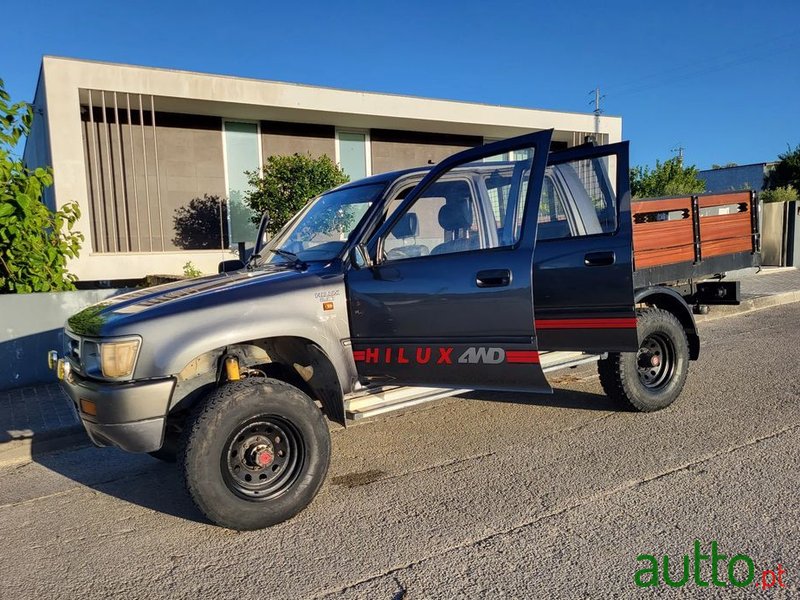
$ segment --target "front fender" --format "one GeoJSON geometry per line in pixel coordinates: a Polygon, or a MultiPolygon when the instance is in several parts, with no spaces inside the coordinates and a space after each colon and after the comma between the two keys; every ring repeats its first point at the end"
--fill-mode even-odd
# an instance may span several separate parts
{"type": "Polygon", "coordinates": [[[137,324],[135,330],[142,338],[141,352],[135,368],[135,379],[176,375],[193,359],[209,351],[248,341],[279,337],[294,337],[304,339],[316,345],[325,353],[335,369],[342,390],[347,394],[355,378],[355,367],[350,353],[345,351],[341,341],[349,337],[349,330],[343,282],[327,281],[325,286],[326,298],[336,298],[332,301],[322,302],[316,293],[319,288],[306,288],[289,291],[271,297],[243,299],[221,305],[209,305],[177,312],[137,324]]]}

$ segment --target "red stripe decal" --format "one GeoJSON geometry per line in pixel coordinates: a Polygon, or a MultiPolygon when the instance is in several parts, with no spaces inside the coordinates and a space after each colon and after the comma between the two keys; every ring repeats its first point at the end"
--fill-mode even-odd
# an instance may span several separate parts
{"type": "Polygon", "coordinates": [[[523,351],[525,350],[518,351],[510,350],[506,352],[506,363],[514,363],[539,364],[539,355],[537,351],[523,351]]]}
{"type": "Polygon", "coordinates": [[[535,325],[536,329],[605,329],[636,328],[636,317],[628,318],[587,318],[565,319],[544,319],[535,321],[535,325]]]}

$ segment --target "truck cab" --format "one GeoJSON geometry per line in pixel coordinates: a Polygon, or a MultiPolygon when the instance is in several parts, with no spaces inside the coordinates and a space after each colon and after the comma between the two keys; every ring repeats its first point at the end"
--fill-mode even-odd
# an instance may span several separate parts
{"type": "Polygon", "coordinates": [[[211,521],[235,529],[256,529],[289,519],[311,502],[325,478],[331,448],[326,419],[343,423],[471,389],[551,393],[547,372],[596,360],[605,392],[643,412],[665,408],[678,397],[699,344],[690,308],[679,294],[656,290],[635,289],[627,143],[549,151],[551,131],[541,131],[461,152],[435,166],[384,174],[340,186],[313,199],[270,240],[260,239],[248,264],[222,264],[221,274],[136,291],[86,309],[67,320],[67,352],[54,363],[92,441],[177,461],[192,499],[211,521]]]}

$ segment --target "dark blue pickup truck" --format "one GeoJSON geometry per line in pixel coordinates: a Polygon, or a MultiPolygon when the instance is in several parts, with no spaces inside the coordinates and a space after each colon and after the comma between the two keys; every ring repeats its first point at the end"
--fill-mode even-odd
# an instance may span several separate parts
{"type": "Polygon", "coordinates": [[[247,263],[223,262],[218,275],[139,290],[86,309],[67,320],[65,353],[49,355],[93,442],[178,462],[191,497],[212,522],[235,529],[258,529],[292,517],[311,502],[325,479],[331,450],[327,419],[345,423],[471,389],[551,393],[547,372],[596,360],[604,391],[640,411],[654,411],[672,404],[683,388],[690,360],[697,359],[701,348],[692,312],[713,303],[737,302],[737,287],[725,281],[699,281],[712,275],[758,263],[758,228],[750,193],[631,201],[628,174],[628,144],[590,145],[550,153],[551,131],[543,131],[458,153],[436,166],[384,174],[347,184],[316,197],[269,241],[262,223],[254,254],[247,263]]]}

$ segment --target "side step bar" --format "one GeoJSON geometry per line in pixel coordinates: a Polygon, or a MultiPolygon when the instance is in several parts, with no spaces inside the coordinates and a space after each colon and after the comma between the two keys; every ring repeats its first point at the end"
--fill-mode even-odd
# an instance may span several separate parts
{"type": "Polygon", "coordinates": [[[381,388],[369,393],[354,397],[345,401],[345,413],[347,418],[354,420],[375,416],[386,413],[406,409],[427,402],[472,391],[468,389],[454,389],[415,387],[394,387],[392,388],[381,388]]]}
{"type": "Polygon", "coordinates": [[[547,373],[567,368],[575,367],[585,363],[594,362],[606,358],[607,354],[590,354],[577,351],[544,351],[540,353],[540,362],[543,372],[547,373]]]}
{"type": "MultiPolygon", "coordinates": [[[[351,396],[345,400],[345,413],[347,419],[355,420],[376,416],[387,413],[407,409],[426,402],[474,391],[470,389],[453,389],[418,387],[384,387],[371,390],[366,390],[351,396]]],[[[540,363],[545,373],[576,366],[601,359],[605,355],[588,354],[580,352],[553,351],[540,353],[540,363]]]]}

